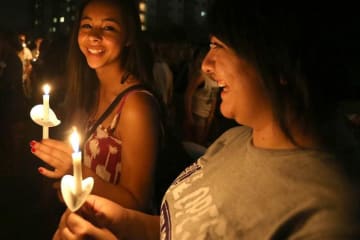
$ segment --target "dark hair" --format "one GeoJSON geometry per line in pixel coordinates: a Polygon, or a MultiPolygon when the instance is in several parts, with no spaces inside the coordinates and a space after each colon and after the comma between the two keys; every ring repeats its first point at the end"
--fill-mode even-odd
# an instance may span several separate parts
{"type": "Polygon", "coordinates": [[[274,115],[283,131],[292,142],[296,143],[290,131],[289,126],[294,119],[299,120],[305,130],[316,132],[327,117],[334,112],[334,104],[338,99],[334,98],[334,86],[338,86],[341,81],[338,76],[344,77],[342,70],[333,58],[328,58],[329,53],[334,54],[336,50],[336,43],[329,48],[331,39],[327,31],[327,26],[323,20],[326,15],[318,11],[316,16],[309,10],[304,14],[302,7],[292,2],[290,6],[283,5],[279,6],[272,6],[264,1],[239,1],[225,0],[215,2],[209,17],[209,33],[217,37],[235,50],[238,55],[245,59],[256,68],[262,78],[263,86],[267,92],[274,110],[274,115]],[[287,117],[287,113],[291,113],[291,118],[287,117]]]}
{"type": "Polygon", "coordinates": [[[242,58],[249,62],[257,70],[261,77],[263,86],[269,97],[274,112],[274,116],[283,132],[295,145],[302,147],[294,138],[290,127],[295,120],[300,124],[301,130],[310,134],[319,143],[321,148],[338,156],[339,160],[346,164],[345,168],[355,176],[359,168],[358,163],[352,162],[359,157],[359,148],[354,137],[347,127],[347,121],[338,103],[342,95],[340,90],[347,90],[342,85],[348,80],[340,52],[341,44],[335,41],[339,39],[335,24],[332,20],[334,12],[324,6],[320,8],[313,8],[308,5],[301,6],[292,1],[286,5],[273,6],[273,1],[251,1],[223,0],[214,2],[208,20],[210,34],[218,38],[235,51],[242,58]]]}
{"type": "MultiPolygon", "coordinates": [[[[96,99],[96,94],[98,87],[98,80],[95,71],[89,67],[78,45],[77,39],[82,12],[87,5],[94,0],[86,0],[81,3],[71,36],[69,47],[67,75],[68,87],[66,98],[67,114],[70,118],[69,123],[73,122],[77,119],[78,124],[82,124],[86,119],[91,107],[94,106],[96,99]],[[82,112],[78,113],[79,108],[82,112]]],[[[143,39],[139,17],[139,13],[136,5],[136,1],[132,0],[105,0],[112,4],[120,10],[123,26],[125,27],[129,45],[125,46],[122,52],[119,64],[123,67],[126,73],[133,76],[149,88],[152,88],[152,70],[153,62],[150,48],[143,39]]]]}

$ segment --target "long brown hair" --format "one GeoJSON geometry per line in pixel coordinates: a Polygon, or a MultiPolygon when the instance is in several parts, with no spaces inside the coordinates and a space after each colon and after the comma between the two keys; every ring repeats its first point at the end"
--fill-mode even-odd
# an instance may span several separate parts
{"type": "MultiPolygon", "coordinates": [[[[88,117],[89,113],[96,102],[96,96],[99,84],[95,71],[89,67],[84,56],[81,52],[77,40],[81,16],[84,9],[88,4],[95,0],[87,0],[82,2],[78,9],[77,17],[70,38],[69,51],[67,63],[67,92],[65,101],[66,117],[68,124],[75,124],[79,126],[83,126],[88,117]]],[[[123,49],[119,64],[120,64],[127,74],[130,74],[149,88],[151,88],[153,80],[152,71],[153,61],[150,48],[143,39],[139,17],[138,9],[134,0],[105,0],[110,4],[119,9],[121,14],[122,22],[125,28],[129,44],[123,49]]]]}

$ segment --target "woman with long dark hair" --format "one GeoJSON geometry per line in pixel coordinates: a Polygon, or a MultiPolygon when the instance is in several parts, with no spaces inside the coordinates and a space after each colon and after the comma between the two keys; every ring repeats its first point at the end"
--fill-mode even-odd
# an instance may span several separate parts
{"type": "MultiPolygon", "coordinates": [[[[160,145],[161,131],[160,103],[152,92],[152,57],[147,46],[142,39],[138,11],[134,0],[90,0],[83,2],[79,10],[79,17],[74,26],[74,31],[71,37],[68,56],[67,81],[68,90],[66,96],[64,110],[67,117],[66,125],[70,130],[72,126],[76,126],[81,132],[84,137],[84,156],[83,173],[84,177],[90,176],[94,177],[95,183],[93,192],[130,208],[149,212],[152,208],[154,177],[155,166],[160,145]],[[111,105],[116,106],[111,111],[107,111],[111,105]],[[119,102],[112,104],[117,98],[119,102]],[[126,94],[120,97],[126,90],[126,94]]],[[[72,171],[71,148],[67,142],[62,142],[52,139],[44,139],[40,142],[31,141],[31,152],[53,168],[39,167],[39,172],[43,175],[50,178],[60,178],[72,171]]]]}

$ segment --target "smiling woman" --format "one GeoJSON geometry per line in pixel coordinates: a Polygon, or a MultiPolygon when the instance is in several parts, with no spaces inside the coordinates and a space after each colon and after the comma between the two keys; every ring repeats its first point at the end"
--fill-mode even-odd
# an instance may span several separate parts
{"type": "MultiPolygon", "coordinates": [[[[81,131],[81,135],[85,136],[83,148],[84,156],[84,166],[83,173],[84,177],[93,176],[95,181],[93,192],[111,199],[130,208],[149,212],[153,210],[154,173],[160,145],[161,131],[160,103],[152,92],[152,59],[141,36],[140,23],[136,5],[133,0],[90,0],[84,1],[79,10],[79,14],[71,37],[68,62],[67,77],[69,85],[64,107],[67,117],[67,126],[75,126],[81,131]]],[[[54,171],[41,166],[38,171],[46,177],[59,178],[72,171],[71,150],[66,142],[50,139],[40,142],[33,142],[31,150],[35,155],[54,168],[54,171]]]]}

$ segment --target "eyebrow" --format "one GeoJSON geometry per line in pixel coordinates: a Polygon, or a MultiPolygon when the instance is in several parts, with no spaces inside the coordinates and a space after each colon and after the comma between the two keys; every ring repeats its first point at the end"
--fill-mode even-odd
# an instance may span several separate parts
{"type": "MultiPolygon", "coordinates": [[[[117,20],[114,18],[106,18],[102,19],[102,22],[111,22],[121,25],[121,23],[117,20]]],[[[93,19],[87,16],[82,16],[80,20],[82,21],[83,20],[91,20],[93,19]]]]}

